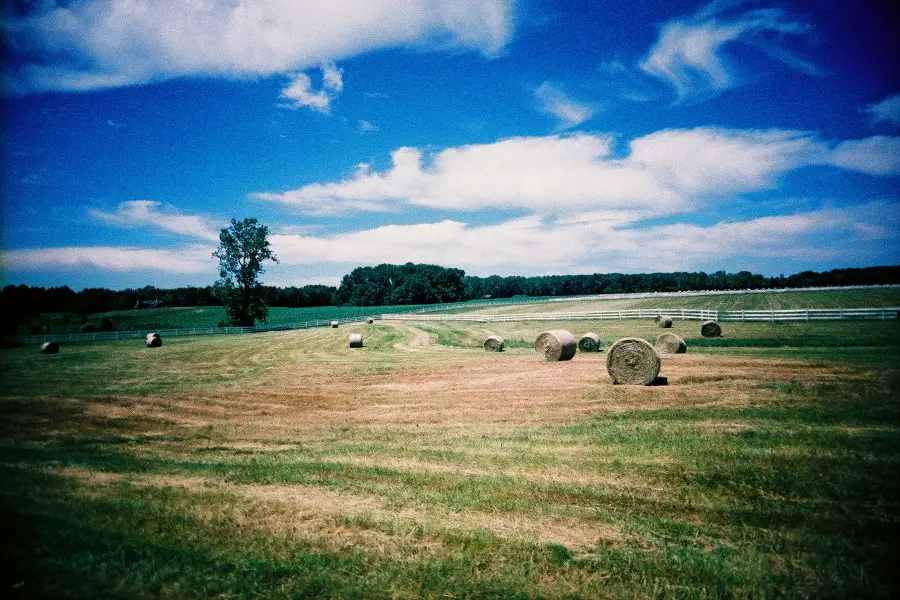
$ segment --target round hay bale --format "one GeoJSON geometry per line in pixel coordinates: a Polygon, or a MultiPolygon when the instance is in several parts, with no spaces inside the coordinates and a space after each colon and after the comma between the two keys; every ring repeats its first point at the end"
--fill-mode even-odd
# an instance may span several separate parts
{"type": "Polygon", "coordinates": [[[685,341],[679,336],[673,333],[664,333],[657,338],[654,347],[658,354],[675,354],[686,353],[687,347],[685,341]]]}
{"type": "Polygon", "coordinates": [[[349,345],[350,348],[361,348],[363,345],[363,339],[362,334],[357,333],[353,333],[348,335],[349,345]]]}
{"type": "Polygon", "coordinates": [[[574,357],[577,349],[577,342],[575,336],[570,332],[563,330],[552,330],[541,333],[536,340],[534,347],[536,352],[541,355],[547,361],[567,361],[574,357]]]}
{"type": "Polygon", "coordinates": [[[44,342],[40,348],[40,352],[46,354],[57,354],[59,351],[59,343],[52,341],[48,342],[44,342]]]}
{"type": "Polygon", "coordinates": [[[374,322],[374,318],[370,317],[366,319],[366,323],[369,324],[373,324],[374,322]]]}
{"type": "Polygon", "coordinates": [[[721,337],[721,326],[716,322],[711,320],[704,322],[701,326],[701,335],[704,337],[721,337]]]}
{"type": "Polygon", "coordinates": [[[146,339],[146,343],[147,347],[151,348],[160,347],[162,346],[162,342],[161,338],[158,333],[150,333],[152,334],[147,334],[146,339]]]}
{"type": "Polygon", "coordinates": [[[671,328],[673,324],[673,320],[671,317],[662,315],[657,318],[657,322],[660,328],[671,328]]]}
{"type": "Polygon", "coordinates": [[[649,385],[658,377],[661,366],[661,360],[655,349],[647,341],[637,338],[624,338],[614,342],[607,355],[607,369],[615,384],[649,385]]]}
{"type": "Polygon", "coordinates": [[[504,340],[502,337],[495,335],[490,336],[484,341],[483,346],[486,351],[495,352],[502,352],[504,349],[504,340]]]}
{"type": "Polygon", "coordinates": [[[599,334],[592,332],[588,332],[582,336],[578,343],[578,349],[582,352],[598,352],[602,350],[602,343],[599,334]]]}
{"type": "Polygon", "coordinates": [[[339,321],[335,320],[330,322],[330,327],[333,328],[338,328],[339,324],[339,321]]]}

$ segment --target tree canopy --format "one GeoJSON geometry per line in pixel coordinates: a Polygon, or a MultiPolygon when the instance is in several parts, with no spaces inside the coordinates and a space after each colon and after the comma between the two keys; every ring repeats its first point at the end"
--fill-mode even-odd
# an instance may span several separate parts
{"type": "Polygon", "coordinates": [[[268,259],[277,263],[277,258],[270,248],[267,227],[258,223],[256,218],[246,218],[241,221],[232,218],[230,226],[221,230],[219,248],[212,254],[220,263],[220,279],[214,286],[215,293],[227,307],[227,314],[232,324],[242,326],[253,326],[257,320],[267,321],[268,309],[257,277],[264,272],[263,262],[268,259]]]}

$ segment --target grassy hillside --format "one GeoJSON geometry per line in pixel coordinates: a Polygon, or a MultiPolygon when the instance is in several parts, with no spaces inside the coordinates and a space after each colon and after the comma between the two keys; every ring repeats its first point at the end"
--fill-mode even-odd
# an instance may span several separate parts
{"type": "Polygon", "coordinates": [[[385,321],[370,325],[236,336],[174,338],[151,350],[138,340],[64,345],[59,355],[43,356],[30,347],[0,351],[0,453],[3,583],[10,597],[180,598],[216,596],[234,598],[721,598],[896,597],[893,572],[900,512],[900,410],[900,323],[725,324],[724,338],[702,346],[694,323],[676,323],[674,330],[688,338],[689,353],[662,358],[668,387],[613,386],[605,372],[605,354],[578,354],[570,363],[541,363],[529,346],[541,328],[596,329],[607,342],[626,333],[652,338],[662,331],[646,321],[477,325],[385,321]],[[486,353],[477,347],[488,332],[502,333],[513,346],[503,353],[486,353]],[[347,348],[350,332],[363,333],[365,348],[347,348]]]}
{"type": "Polygon", "coordinates": [[[746,293],[715,295],[609,300],[600,299],[564,301],[484,308],[476,312],[488,314],[512,314],[526,312],[575,312],[579,311],[654,308],[704,308],[726,310],[748,310],[814,308],[900,307],[900,288],[871,288],[858,290],[824,290],[769,293],[746,293]]]}

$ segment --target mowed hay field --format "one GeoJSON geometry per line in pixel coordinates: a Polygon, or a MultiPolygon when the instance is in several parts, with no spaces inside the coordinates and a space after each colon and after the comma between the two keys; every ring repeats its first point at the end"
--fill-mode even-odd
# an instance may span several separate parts
{"type": "Polygon", "coordinates": [[[723,339],[703,340],[697,322],[678,322],[664,331],[649,320],[479,324],[389,321],[304,331],[164,340],[162,348],[147,349],[142,340],[62,345],[59,355],[47,356],[30,347],[0,352],[0,386],[4,591],[7,596],[142,598],[222,597],[441,598],[721,598],[896,597],[894,578],[900,517],[899,322],[723,324],[723,339]],[[551,329],[599,333],[606,345],[625,334],[652,340],[665,331],[685,337],[689,353],[662,357],[668,387],[613,386],[605,370],[605,353],[583,354],[563,363],[540,362],[529,346],[539,332],[551,329]],[[491,332],[506,338],[506,351],[488,354],[480,345],[491,332]],[[364,348],[348,348],[349,333],[363,333],[364,348]]]}

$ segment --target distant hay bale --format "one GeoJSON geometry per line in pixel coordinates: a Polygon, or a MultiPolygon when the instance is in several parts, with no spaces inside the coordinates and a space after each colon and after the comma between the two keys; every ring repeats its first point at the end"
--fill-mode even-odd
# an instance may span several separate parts
{"type": "Polygon", "coordinates": [[[653,346],[643,339],[635,338],[624,338],[615,342],[609,350],[607,356],[607,369],[615,384],[649,385],[658,377],[661,366],[661,360],[653,346]]]}
{"type": "Polygon", "coordinates": [[[687,349],[685,341],[679,336],[673,333],[664,333],[657,338],[654,347],[659,354],[675,354],[686,353],[687,349]]]}
{"type": "Polygon", "coordinates": [[[701,335],[704,337],[721,337],[721,326],[716,322],[711,320],[704,322],[701,326],[701,335]]]}
{"type": "Polygon", "coordinates": [[[331,321],[330,324],[331,328],[338,328],[339,324],[339,321],[335,320],[333,321],[331,321]]]}
{"type": "Polygon", "coordinates": [[[504,340],[502,337],[495,335],[490,336],[484,341],[483,346],[486,351],[495,352],[502,352],[504,349],[504,340]]]}
{"type": "Polygon", "coordinates": [[[374,322],[374,318],[370,317],[366,319],[366,323],[369,324],[373,324],[374,322]]]}
{"type": "Polygon", "coordinates": [[[599,352],[602,348],[602,343],[599,334],[592,332],[588,332],[582,336],[578,343],[578,349],[582,352],[599,352]]]}
{"type": "Polygon", "coordinates": [[[673,319],[668,316],[661,315],[656,318],[657,324],[658,322],[659,327],[664,328],[671,328],[673,324],[673,319]]]}
{"type": "Polygon", "coordinates": [[[357,333],[353,333],[348,335],[349,345],[350,348],[361,348],[363,345],[363,339],[362,334],[357,333]]]}
{"type": "Polygon", "coordinates": [[[147,347],[151,348],[160,347],[162,346],[162,341],[160,335],[157,333],[149,333],[146,337],[146,343],[147,347]]]}
{"type": "Polygon", "coordinates": [[[59,346],[57,342],[49,341],[51,342],[46,342],[42,344],[40,348],[40,352],[46,354],[55,354],[59,352],[59,346]]]}
{"type": "Polygon", "coordinates": [[[537,353],[543,356],[546,361],[567,361],[574,357],[577,349],[577,342],[575,336],[570,332],[563,330],[552,330],[541,333],[535,341],[534,348],[537,353]]]}

